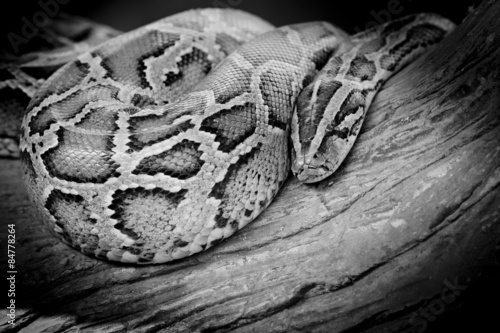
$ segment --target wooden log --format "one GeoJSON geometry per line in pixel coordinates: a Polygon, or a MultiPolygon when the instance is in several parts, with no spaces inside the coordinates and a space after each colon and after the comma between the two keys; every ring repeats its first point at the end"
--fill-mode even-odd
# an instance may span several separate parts
{"type": "MultiPolygon", "coordinates": [[[[429,53],[387,82],[372,106],[358,142],[338,173],[318,185],[304,185],[291,178],[272,205],[259,218],[237,234],[211,250],[170,264],[140,267],[106,262],[87,257],[58,241],[35,216],[21,184],[19,161],[1,160],[0,181],[0,203],[4,224],[16,224],[15,326],[1,321],[0,329],[24,332],[210,332],[220,331],[263,332],[423,332],[439,316],[460,307],[466,294],[487,276],[499,277],[500,219],[500,22],[500,1],[484,1],[449,37],[429,53]]],[[[1,229],[2,245],[7,238],[5,225],[1,229]]],[[[1,269],[8,270],[5,257],[1,269]]]]}

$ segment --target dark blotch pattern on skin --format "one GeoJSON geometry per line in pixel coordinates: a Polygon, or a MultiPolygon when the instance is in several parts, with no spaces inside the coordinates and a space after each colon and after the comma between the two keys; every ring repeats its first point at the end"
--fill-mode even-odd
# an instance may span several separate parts
{"type": "Polygon", "coordinates": [[[325,48],[321,50],[320,50],[315,53],[311,59],[311,60],[315,65],[316,70],[320,70],[323,68],[330,58],[335,49],[333,48],[325,48]]]}
{"type": "Polygon", "coordinates": [[[341,57],[337,56],[331,58],[330,59],[320,73],[321,76],[325,75],[325,79],[330,80],[331,80],[335,79],[341,67],[344,62],[341,57]]]}
{"type": "Polygon", "coordinates": [[[103,100],[117,100],[118,88],[110,86],[100,85],[96,85],[83,90],[79,90],[59,101],[48,106],[43,107],[30,121],[30,135],[37,133],[41,135],[53,124],[60,120],[66,121],[80,114],[87,105],[88,103],[103,100]]]}
{"type": "Polygon", "coordinates": [[[174,243],[175,246],[180,248],[189,245],[189,243],[180,239],[177,239],[174,243]]]}
{"type": "Polygon", "coordinates": [[[342,104],[340,108],[340,112],[336,113],[334,120],[334,124],[339,124],[344,121],[345,117],[349,115],[357,112],[359,108],[365,106],[365,96],[362,90],[353,89],[348,95],[342,104]]]}
{"type": "Polygon", "coordinates": [[[44,152],[41,157],[50,176],[68,181],[80,183],[103,183],[112,177],[117,177],[121,174],[115,171],[120,167],[112,158],[114,154],[111,149],[114,147],[111,136],[103,135],[90,135],[69,130],[61,127],[56,133],[58,137],[58,145],[44,152]]]}
{"type": "Polygon", "coordinates": [[[115,228],[120,229],[124,228],[127,223],[124,219],[127,207],[131,204],[131,202],[140,198],[159,200],[163,200],[167,201],[171,204],[177,205],[184,199],[187,192],[186,188],[177,192],[171,192],[160,188],[146,189],[143,187],[137,187],[135,188],[130,188],[123,190],[118,189],[112,196],[113,199],[111,205],[107,207],[115,212],[115,213],[110,217],[119,221],[115,226],[115,228]]]}
{"type": "Polygon", "coordinates": [[[177,72],[169,72],[165,74],[166,77],[164,81],[165,86],[169,86],[183,78],[189,67],[194,66],[200,67],[199,69],[205,76],[211,70],[212,66],[212,62],[208,60],[208,54],[201,50],[193,46],[193,50],[189,53],[182,55],[180,61],[176,63],[177,67],[180,70],[177,72]]]}
{"type": "Polygon", "coordinates": [[[115,112],[109,111],[104,107],[92,108],[79,122],[75,123],[75,127],[99,132],[108,134],[117,131],[119,127],[116,122],[118,119],[118,114],[115,112]]]}
{"type": "Polygon", "coordinates": [[[230,227],[234,230],[237,230],[239,226],[239,223],[236,221],[232,221],[229,223],[230,227]]]}
{"type": "MultiPolygon", "coordinates": [[[[118,221],[113,227],[135,241],[133,245],[122,248],[133,254],[139,256],[138,260],[142,263],[150,262],[153,258],[156,250],[145,247],[144,244],[148,242],[157,243],[158,247],[170,240],[164,235],[159,234],[157,230],[164,230],[166,234],[175,228],[175,225],[170,223],[171,212],[175,210],[180,202],[184,199],[188,191],[184,189],[177,192],[172,192],[160,188],[148,189],[141,187],[136,187],[123,190],[117,190],[112,196],[112,203],[107,207],[115,213],[110,217],[118,221]]],[[[181,244],[181,240],[177,239],[174,242],[179,248],[188,244],[181,244]]]]}
{"type": "MultiPolygon", "coordinates": [[[[223,180],[215,184],[209,194],[209,197],[213,197],[222,201],[215,218],[217,228],[225,228],[227,224],[234,225],[235,222],[237,227],[239,223],[224,215],[228,200],[232,200],[230,191],[227,191],[228,186],[237,179],[238,172],[246,167],[248,163],[258,155],[261,149],[261,143],[259,145],[255,147],[248,153],[240,157],[237,163],[230,165],[223,180]]],[[[244,187],[244,184],[240,185],[244,187]]]]}
{"type": "Polygon", "coordinates": [[[381,67],[389,71],[395,71],[403,58],[414,50],[419,47],[425,47],[441,41],[446,34],[446,31],[430,24],[421,24],[410,29],[407,33],[407,38],[402,42],[391,49],[389,53],[382,56],[380,61],[381,63],[381,67]]]}
{"type": "Polygon", "coordinates": [[[347,75],[365,82],[366,80],[370,81],[372,80],[376,74],[376,66],[374,62],[368,59],[364,56],[358,56],[353,59],[348,70],[347,75]]]}
{"type": "Polygon", "coordinates": [[[317,133],[317,129],[324,115],[327,106],[333,95],[342,87],[342,83],[338,81],[332,81],[322,80],[317,92],[316,101],[315,105],[309,105],[310,101],[311,101],[314,87],[314,82],[304,89],[298,99],[297,103],[299,131],[299,137],[303,145],[307,146],[317,133]]]}
{"type": "Polygon", "coordinates": [[[288,130],[289,117],[292,113],[292,91],[290,88],[292,85],[291,79],[285,80],[278,80],[275,78],[280,77],[279,72],[274,72],[271,70],[261,75],[261,81],[259,85],[264,104],[268,106],[268,125],[279,128],[284,131],[288,130]]]}
{"type": "Polygon", "coordinates": [[[188,130],[194,127],[190,120],[188,120],[175,126],[170,127],[164,130],[159,131],[149,134],[150,133],[140,134],[134,134],[129,136],[130,142],[126,145],[131,148],[126,152],[130,153],[142,150],[145,146],[149,146],[154,144],[168,139],[179,134],[188,130]]]}
{"type": "Polygon", "coordinates": [[[80,249],[85,253],[95,255],[99,244],[99,236],[90,233],[90,231],[96,223],[95,219],[91,218],[91,212],[87,206],[87,203],[81,195],[70,194],[54,188],[48,197],[45,203],[45,207],[56,220],[55,224],[61,229],[60,234],[66,242],[80,249]]]}
{"type": "Polygon", "coordinates": [[[231,164],[229,167],[224,179],[220,182],[215,184],[210,193],[208,197],[213,197],[217,199],[223,199],[227,194],[225,191],[226,187],[231,180],[240,168],[248,162],[248,160],[252,158],[260,149],[254,148],[251,152],[241,157],[236,164],[231,164]]]}
{"type": "Polygon", "coordinates": [[[303,86],[301,87],[307,87],[312,81],[313,83],[314,77],[313,75],[312,75],[306,75],[303,80],[301,85],[303,86]]]}
{"type": "Polygon", "coordinates": [[[152,176],[158,173],[162,173],[169,176],[182,180],[190,178],[196,175],[200,170],[204,162],[200,157],[204,153],[198,150],[200,143],[193,142],[188,140],[183,140],[167,151],[159,154],[150,156],[142,159],[132,173],[137,175],[142,174],[147,174],[152,176]]]}
{"type": "Polygon", "coordinates": [[[110,53],[109,55],[107,50],[103,48],[99,48],[92,52],[92,56],[102,58],[101,65],[107,72],[107,76],[119,82],[137,85],[142,88],[152,88],[149,83],[146,77],[146,72],[145,59],[157,57],[165,53],[165,50],[175,45],[180,39],[178,34],[154,30],[145,32],[143,36],[136,38],[127,40],[121,47],[127,51],[110,53]],[[131,75],[130,68],[136,68],[135,75],[131,75]]]}
{"type": "Polygon", "coordinates": [[[56,123],[57,121],[52,114],[50,107],[43,107],[31,120],[29,124],[29,131],[31,136],[37,133],[41,136],[44,135],[44,132],[49,129],[51,125],[56,123]]]}
{"type": "Polygon", "coordinates": [[[24,178],[28,180],[32,181],[37,178],[38,178],[38,176],[34,167],[32,161],[30,154],[25,150],[21,150],[20,153],[20,157],[23,173],[28,176],[24,178]]]}
{"type": "Polygon", "coordinates": [[[232,151],[237,145],[241,143],[255,132],[257,118],[255,105],[252,103],[246,103],[243,105],[236,105],[228,109],[221,110],[215,114],[204,119],[199,130],[211,133],[216,135],[215,141],[220,143],[218,149],[226,153],[232,151]]]}
{"type": "Polygon", "coordinates": [[[326,129],[325,132],[324,139],[323,137],[323,142],[325,142],[329,137],[334,136],[335,136],[341,139],[345,139],[348,137],[349,133],[349,128],[345,127],[341,128],[336,127],[331,124],[329,124],[326,129]]]}
{"type": "Polygon", "coordinates": [[[132,143],[128,145],[133,149],[139,149],[145,146],[158,142],[167,138],[171,137],[173,132],[186,130],[193,127],[189,120],[184,121],[175,125],[171,125],[181,117],[199,114],[206,106],[206,100],[202,97],[190,97],[185,104],[186,99],[170,104],[160,105],[162,113],[142,116],[130,116],[128,130],[132,134],[130,138],[132,143]]]}
{"type": "Polygon", "coordinates": [[[131,103],[135,106],[139,108],[141,108],[157,104],[155,100],[149,96],[137,94],[134,94],[134,95],[131,100],[131,103]]]}
{"type": "Polygon", "coordinates": [[[216,228],[225,228],[228,223],[230,220],[230,218],[227,218],[223,216],[223,211],[221,208],[217,213],[215,217],[216,222],[215,225],[216,228]]]}
{"type": "Polygon", "coordinates": [[[321,146],[323,147],[325,143],[331,136],[335,136],[341,139],[345,139],[353,132],[352,128],[344,127],[341,128],[339,127],[348,115],[356,113],[360,107],[364,109],[365,103],[365,91],[357,90],[352,90],[344,101],[334,119],[332,123],[327,126],[323,140],[321,146]]]}

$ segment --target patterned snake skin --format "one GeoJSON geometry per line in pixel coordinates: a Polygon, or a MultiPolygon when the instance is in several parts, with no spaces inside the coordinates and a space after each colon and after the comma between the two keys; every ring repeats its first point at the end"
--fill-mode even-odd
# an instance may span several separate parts
{"type": "Polygon", "coordinates": [[[254,220],[270,203],[286,179],[290,169],[304,182],[319,181],[334,172],[353,144],[373,96],[387,78],[428,47],[440,41],[453,27],[452,23],[435,15],[413,15],[351,37],[326,22],[296,24],[276,29],[255,16],[236,10],[205,9],[183,12],[112,39],[70,62],[49,78],[31,101],[23,121],[20,148],[25,180],[31,198],[49,227],[66,242],[87,254],[106,259],[132,263],[161,263],[185,257],[213,246],[254,220]]]}
{"type": "Polygon", "coordinates": [[[0,50],[0,158],[4,157],[19,158],[18,140],[21,132],[21,121],[29,102],[46,79],[59,68],[69,61],[75,59],[78,55],[121,33],[109,27],[77,17],[60,14],[46,26],[39,29],[39,33],[27,43],[19,46],[25,46],[14,52],[12,47],[0,50]]]}

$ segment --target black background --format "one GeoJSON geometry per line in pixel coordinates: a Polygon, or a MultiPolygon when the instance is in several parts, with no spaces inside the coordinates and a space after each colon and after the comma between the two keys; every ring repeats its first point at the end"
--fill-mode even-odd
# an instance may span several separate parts
{"type": "MultiPolygon", "coordinates": [[[[71,0],[66,4],[60,6],[60,11],[88,18],[123,31],[128,31],[166,16],[188,9],[206,7],[233,7],[251,12],[278,26],[293,23],[317,20],[327,20],[352,33],[364,29],[367,23],[387,20],[418,12],[436,12],[451,19],[456,23],[460,23],[465,17],[470,9],[480,1],[456,0],[452,2],[433,0],[374,0],[370,1],[338,0],[323,1],[311,0],[294,1],[254,0],[189,0],[179,1],[157,0],[111,0],[107,1],[89,0],[71,0]]],[[[452,312],[438,316],[435,322],[425,332],[462,332],[466,331],[485,332],[500,332],[499,325],[495,320],[495,315],[499,314],[500,289],[497,281],[491,280],[491,275],[485,274],[482,281],[467,290],[464,305],[452,312]]],[[[21,20],[24,16],[30,21],[36,12],[41,10],[38,0],[28,1],[10,1],[2,3],[4,7],[0,12],[0,36],[4,45],[7,33],[12,32],[19,34],[23,24],[21,20]]],[[[56,0],[39,0],[44,2],[56,0]]]]}
{"type": "Polygon", "coordinates": [[[334,23],[352,33],[355,26],[363,30],[365,23],[375,19],[371,14],[372,10],[376,13],[387,9],[395,3],[400,3],[396,6],[399,11],[396,15],[390,14],[394,17],[405,15],[413,12],[432,11],[446,16],[455,21],[460,21],[465,16],[472,1],[454,0],[452,5],[444,1],[412,0],[374,0],[370,1],[336,0],[323,1],[313,0],[290,1],[260,0],[186,0],[182,1],[148,0],[139,1],[135,0],[85,1],[74,0],[69,2],[65,9],[76,14],[82,15],[124,31],[129,30],[174,13],[191,8],[221,6],[225,5],[251,12],[278,26],[293,23],[316,20],[326,20],[334,23]]]}
{"type": "MultiPolygon", "coordinates": [[[[67,3],[59,6],[61,11],[89,18],[98,22],[106,24],[123,31],[127,31],[180,11],[193,8],[221,6],[227,6],[245,10],[260,16],[277,26],[294,23],[317,20],[327,20],[352,33],[357,30],[363,30],[366,24],[371,21],[376,22],[378,17],[384,21],[417,12],[435,12],[447,17],[458,23],[466,16],[469,8],[473,6],[476,1],[472,0],[456,0],[452,2],[433,0],[329,0],[291,0],[287,1],[273,0],[185,0],[181,1],[159,0],[59,0],[67,3]],[[397,9],[390,12],[391,7],[397,9]]],[[[3,3],[4,7],[0,12],[0,22],[3,33],[1,38],[5,39],[8,32],[20,33],[23,24],[21,20],[23,16],[31,21],[34,14],[41,9],[38,1],[47,2],[58,0],[9,0],[3,3]]]]}

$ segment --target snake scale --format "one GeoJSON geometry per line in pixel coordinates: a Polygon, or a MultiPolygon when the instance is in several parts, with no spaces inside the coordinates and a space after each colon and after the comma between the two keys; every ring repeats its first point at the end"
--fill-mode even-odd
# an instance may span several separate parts
{"type": "Polygon", "coordinates": [[[49,228],[65,242],[89,255],[110,260],[143,264],[167,262],[203,251],[227,238],[256,218],[271,202],[287,178],[290,170],[304,183],[320,181],[334,172],[352,147],[373,97],[386,79],[444,37],[455,26],[450,21],[433,14],[411,15],[352,36],[326,22],[311,22],[275,28],[258,17],[238,10],[204,9],[182,12],[109,40],[64,65],[40,87],[29,105],[23,120],[20,147],[25,182],[31,199],[49,228]]]}

